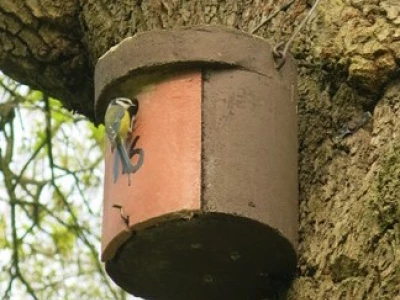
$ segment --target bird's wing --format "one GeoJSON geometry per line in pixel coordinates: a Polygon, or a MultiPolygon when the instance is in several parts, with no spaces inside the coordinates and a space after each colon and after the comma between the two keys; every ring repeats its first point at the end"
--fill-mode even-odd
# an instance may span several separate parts
{"type": "Polygon", "coordinates": [[[109,139],[111,143],[112,149],[115,149],[117,141],[118,136],[118,132],[121,124],[121,120],[124,115],[125,110],[121,107],[116,107],[112,109],[115,109],[114,121],[106,128],[106,132],[109,139]]]}

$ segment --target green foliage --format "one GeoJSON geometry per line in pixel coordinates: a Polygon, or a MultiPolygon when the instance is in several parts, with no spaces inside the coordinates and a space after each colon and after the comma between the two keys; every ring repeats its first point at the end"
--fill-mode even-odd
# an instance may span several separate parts
{"type": "Polygon", "coordinates": [[[77,237],[76,236],[74,232],[69,230],[63,226],[54,226],[51,233],[54,244],[56,247],[58,255],[59,254],[63,256],[67,256],[71,254],[77,237]]]}
{"type": "Polygon", "coordinates": [[[83,117],[65,110],[59,102],[37,91],[34,91],[0,75],[0,271],[0,299],[125,299],[126,295],[108,279],[99,260],[100,231],[103,175],[104,139],[104,127],[97,128],[83,117]]]}

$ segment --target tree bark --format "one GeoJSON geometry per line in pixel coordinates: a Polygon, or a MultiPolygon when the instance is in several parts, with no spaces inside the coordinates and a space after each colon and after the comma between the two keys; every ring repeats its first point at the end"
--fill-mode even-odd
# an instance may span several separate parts
{"type": "MultiPolygon", "coordinates": [[[[400,58],[400,4],[398,0],[323,0],[313,18],[295,41],[292,50],[299,66],[300,188],[300,225],[299,273],[289,294],[290,299],[399,299],[400,267],[400,79],[398,79],[400,58]],[[366,111],[372,112],[372,120],[361,121],[366,111]]],[[[93,69],[98,58],[121,40],[138,32],[192,25],[217,24],[248,32],[258,25],[264,15],[270,14],[286,1],[261,0],[189,1],[149,0],[136,1],[86,0],[1,0],[0,5],[0,70],[21,82],[42,90],[62,100],[65,106],[93,118],[93,69]]],[[[297,0],[260,29],[257,34],[274,42],[286,41],[310,8],[305,0],[297,0]]]]}

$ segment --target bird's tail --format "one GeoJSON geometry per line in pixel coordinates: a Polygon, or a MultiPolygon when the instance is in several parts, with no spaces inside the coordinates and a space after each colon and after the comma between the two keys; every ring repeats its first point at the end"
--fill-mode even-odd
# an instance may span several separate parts
{"type": "Polygon", "coordinates": [[[116,152],[115,150],[114,155],[114,159],[113,170],[113,174],[114,184],[117,181],[119,173],[119,166],[120,156],[117,150],[116,152]]]}
{"type": "Polygon", "coordinates": [[[117,179],[119,174],[119,160],[121,160],[122,166],[122,174],[128,174],[128,184],[130,185],[131,181],[130,180],[130,174],[135,172],[136,170],[132,164],[125,148],[122,142],[118,142],[117,145],[117,151],[115,152],[114,163],[113,176],[114,174],[114,181],[115,183],[117,179]]]}

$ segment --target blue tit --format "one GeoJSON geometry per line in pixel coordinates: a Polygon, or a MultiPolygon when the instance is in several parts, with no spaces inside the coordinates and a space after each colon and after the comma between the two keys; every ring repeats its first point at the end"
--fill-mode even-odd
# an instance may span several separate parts
{"type": "Polygon", "coordinates": [[[105,126],[107,135],[111,143],[111,149],[114,154],[115,147],[116,149],[114,160],[113,173],[114,183],[117,179],[119,174],[119,161],[121,161],[123,169],[121,174],[128,174],[128,183],[130,186],[130,174],[136,172],[137,169],[133,166],[129,157],[125,146],[125,142],[132,132],[138,109],[138,102],[135,98],[135,102],[128,98],[119,97],[114,99],[109,104],[105,116],[105,126]]]}

